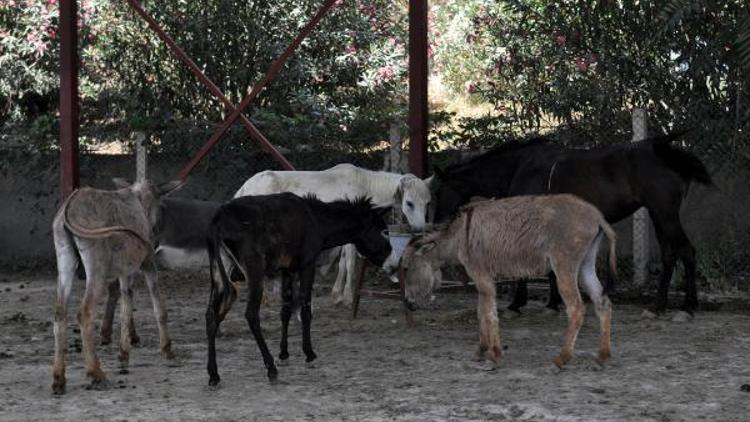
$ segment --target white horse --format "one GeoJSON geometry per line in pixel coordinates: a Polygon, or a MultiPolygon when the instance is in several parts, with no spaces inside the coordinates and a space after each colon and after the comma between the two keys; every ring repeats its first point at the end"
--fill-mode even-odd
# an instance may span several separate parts
{"type": "MultiPolygon", "coordinates": [[[[401,174],[363,169],[350,164],[340,164],[323,171],[262,171],[248,179],[236,193],[234,197],[290,192],[298,195],[313,194],[323,201],[327,202],[345,198],[354,198],[358,196],[369,196],[377,207],[399,207],[411,227],[418,230],[423,229],[426,223],[426,215],[431,196],[429,188],[426,182],[411,174],[401,174]]],[[[343,302],[348,305],[352,303],[355,285],[356,251],[353,245],[345,245],[342,249],[337,278],[332,290],[332,296],[335,303],[343,302]]]]}

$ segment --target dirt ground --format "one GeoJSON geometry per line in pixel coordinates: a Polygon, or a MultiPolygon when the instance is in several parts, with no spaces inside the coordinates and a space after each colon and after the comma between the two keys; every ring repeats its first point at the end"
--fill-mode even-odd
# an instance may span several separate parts
{"type": "MultiPolygon", "coordinates": [[[[478,342],[476,295],[465,291],[439,294],[434,310],[418,312],[415,327],[406,327],[399,302],[363,298],[359,319],[351,321],[348,310],[331,304],[327,285],[317,286],[314,302],[313,343],[319,359],[312,365],[304,364],[299,323],[292,321],[289,365],[280,367],[280,383],[269,385],[258,349],[243,318],[244,302],[237,302],[222,327],[225,335],[216,341],[221,384],[217,390],[207,388],[204,316],[208,290],[205,278],[169,272],[162,279],[178,361],[168,362],[159,358],[156,326],[145,286],[139,282],[135,298],[136,322],[143,345],[132,350],[130,374],[121,375],[116,372],[117,346],[99,346],[98,351],[114,388],[107,391],[87,391],[75,315],[83,283],[76,284],[69,316],[68,393],[55,398],[50,390],[53,349],[52,308],[55,291],[55,274],[27,275],[0,274],[0,421],[62,420],[176,420],[454,421],[483,420],[512,421],[693,421],[697,420],[750,421],[750,394],[741,388],[750,382],[750,322],[745,311],[701,312],[692,322],[676,323],[668,319],[642,320],[640,306],[615,302],[613,322],[613,360],[602,370],[593,363],[599,326],[590,305],[579,339],[576,356],[564,370],[557,370],[551,361],[560,348],[566,316],[543,313],[541,302],[532,302],[521,318],[501,321],[502,339],[507,348],[501,367],[491,372],[472,359],[478,342]]],[[[279,328],[278,308],[274,306],[262,309],[262,324],[274,354],[278,354],[279,328]]]]}

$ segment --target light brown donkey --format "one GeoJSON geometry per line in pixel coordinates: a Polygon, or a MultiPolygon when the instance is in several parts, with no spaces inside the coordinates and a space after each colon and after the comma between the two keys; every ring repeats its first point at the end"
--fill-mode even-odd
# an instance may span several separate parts
{"type": "Polygon", "coordinates": [[[478,314],[480,325],[480,337],[479,358],[486,358],[497,364],[502,354],[495,298],[495,280],[545,276],[551,270],[555,272],[560,293],[566,306],[569,321],[561,353],[553,359],[556,365],[562,368],[572,357],[576,338],[583,321],[585,310],[578,286],[580,282],[594,304],[600,320],[600,341],[597,362],[602,365],[610,356],[611,303],[607,295],[611,283],[602,286],[596,274],[596,260],[600,242],[604,236],[609,240],[611,273],[615,275],[615,234],[596,207],[572,195],[564,194],[543,196],[522,196],[478,202],[465,206],[451,223],[412,242],[405,251],[401,264],[405,277],[405,292],[407,301],[412,307],[426,303],[440,281],[438,273],[442,264],[463,265],[470,277],[475,281],[479,294],[478,314]]]}
{"type": "Polygon", "coordinates": [[[79,259],[86,273],[86,288],[78,314],[85,364],[93,388],[100,389],[108,387],[108,383],[95,352],[94,331],[94,319],[97,300],[108,280],[119,278],[122,295],[121,308],[121,333],[119,359],[122,370],[127,370],[130,344],[129,327],[132,320],[132,307],[129,293],[132,275],[139,271],[144,273],[151,296],[159,327],[161,354],[172,358],[171,342],[167,330],[167,313],[157,285],[156,268],[153,261],[153,238],[152,229],[158,220],[159,197],[179,187],[180,182],[171,182],[157,187],[146,181],[131,185],[117,178],[114,183],[122,188],[115,191],[109,191],[85,188],[75,191],[62,205],[53,222],[53,231],[58,271],[58,287],[54,322],[55,350],[52,390],[56,394],[63,394],[65,390],[65,364],[67,313],[67,306],[79,259]]]}

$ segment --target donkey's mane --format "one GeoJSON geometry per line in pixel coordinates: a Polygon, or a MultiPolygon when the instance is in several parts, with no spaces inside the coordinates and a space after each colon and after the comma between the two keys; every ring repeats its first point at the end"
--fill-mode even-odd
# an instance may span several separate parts
{"type": "Polygon", "coordinates": [[[466,166],[472,166],[490,160],[494,160],[497,156],[520,150],[529,147],[541,145],[556,145],[550,138],[538,137],[529,139],[518,139],[506,141],[499,145],[494,147],[487,151],[471,158],[463,162],[457,163],[446,167],[446,171],[451,171],[459,169],[466,166]]]}
{"type": "Polygon", "coordinates": [[[366,213],[371,211],[374,207],[372,200],[369,196],[361,195],[354,198],[346,198],[328,202],[321,201],[314,193],[309,193],[303,196],[303,200],[309,205],[319,207],[326,207],[326,208],[349,213],[366,213]]]}

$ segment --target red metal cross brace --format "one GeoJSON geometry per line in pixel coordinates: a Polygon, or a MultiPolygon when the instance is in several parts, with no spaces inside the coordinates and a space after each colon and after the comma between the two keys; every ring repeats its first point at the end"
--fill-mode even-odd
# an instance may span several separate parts
{"type": "Polygon", "coordinates": [[[290,56],[332,7],[340,2],[340,0],[327,0],[319,10],[289,45],[286,49],[272,64],[264,77],[257,82],[237,107],[228,100],[221,91],[200,69],[190,58],[158,24],[152,17],[147,14],[137,0],[127,0],[130,5],[146,22],[162,41],[166,43],[174,55],[186,64],[190,69],[231,112],[221,125],[191,160],[180,172],[178,177],[182,180],[186,179],[189,174],[234,122],[239,118],[241,122],[252,138],[258,142],[265,151],[269,153],[287,170],[294,170],[293,166],[283,156],[252,123],[242,112],[267,84],[274,79],[290,56]]]}

